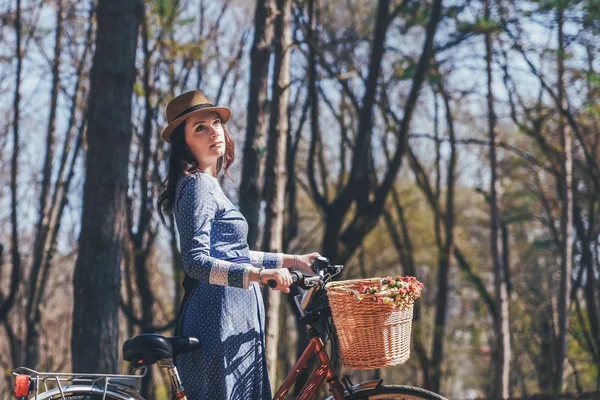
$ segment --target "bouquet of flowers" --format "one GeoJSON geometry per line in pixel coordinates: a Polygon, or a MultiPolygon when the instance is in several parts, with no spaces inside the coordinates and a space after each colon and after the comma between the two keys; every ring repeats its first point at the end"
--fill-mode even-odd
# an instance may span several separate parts
{"type": "Polygon", "coordinates": [[[405,309],[411,306],[415,300],[419,298],[424,285],[414,277],[410,276],[397,276],[395,279],[390,276],[381,279],[377,286],[362,285],[356,293],[358,300],[367,300],[374,301],[380,304],[394,305],[402,309],[405,309]]]}

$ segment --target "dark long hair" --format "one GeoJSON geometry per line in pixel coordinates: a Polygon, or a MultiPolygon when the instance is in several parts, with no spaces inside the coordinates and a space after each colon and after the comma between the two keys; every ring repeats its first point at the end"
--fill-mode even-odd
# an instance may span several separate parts
{"type": "MultiPolygon", "coordinates": [[[[200,172],[198,163],[185,140],[185,121],[176,127],[171,136],[171,150],[169,158],[167,176],[161,185],[166,189],[159,195],[157,203],[158,210],[161,220],[165,223],[164,213],[171,213],[175,204],[176,186],[179,179],[186,173],[196,173],[200,172]]],[[[226,175],[232,180],[229,169],[235,158],[235,148],[233,139],[224,124],[223,126],[226,149],[225,154],[218,159],[216,169],[218,174],[223,168],[226,175]]]]}

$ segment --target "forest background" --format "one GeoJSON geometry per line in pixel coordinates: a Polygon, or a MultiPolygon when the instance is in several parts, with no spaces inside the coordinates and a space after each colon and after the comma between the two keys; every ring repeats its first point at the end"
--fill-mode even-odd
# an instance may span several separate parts
{"type": "MultiPolygon", "coordinates": [[[[22,364],[39,370],[125,372],[130,367],[120,360],[121,342],[140,332],[171,334],[182,293],[182,273],[173,219],[160,223],[156,208],[170,148],[160,140],[165,105],[173,96],[199,87],[213,102],[234,110],[228,126],[237,144],[232,180],[220,178],[225,191],[248,219],[250,248],[290,253],[319,252],[345,267],[342,279],[403,274],[414,275],[426,285],[423,297],[418,300],[413,323],[412,357],[406,365],[368,372],[346,371],[356,381],[378,377],[389,383],[423,386],[453,399],[524,397],[535,395],[600,391],[600,73],[600,3],[596,0],[328,0],[221,0],[0,0],[0,220],[0,398],[10,398],[11,369],[22,364]]],[[[291,297],[265,293],[269,311],[267,344],[271,378],[277,387],[291,367],[305,338],[291,311],[291,297]]],[[[148,398],[167,399],[167,383],[157,369],[144,382],[143,391],[148,398]]]]}

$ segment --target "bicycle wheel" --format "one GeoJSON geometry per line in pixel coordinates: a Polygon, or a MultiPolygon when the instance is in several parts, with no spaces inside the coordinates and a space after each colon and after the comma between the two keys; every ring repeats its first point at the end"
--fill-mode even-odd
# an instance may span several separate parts
{"type": "Polygon", "coordinates": [[[373,389],[369,389],[351,394],[345,395],[344,400],[448,400],[445,398],[437,394],[424,389],[415,387],[398,385],[388,385],[373,389]]]}
{"type": "MultiPolygon", "coordinates": [[[[103,396],[102,395],[92,394],[65,394],[65,400],[102,400],[103,396]]],[[[107,398],[112,400],[115,397],[109,396],[107,394],[107,398]]],[[[58,400],[62,397],[57,397],[58,400]]]]}

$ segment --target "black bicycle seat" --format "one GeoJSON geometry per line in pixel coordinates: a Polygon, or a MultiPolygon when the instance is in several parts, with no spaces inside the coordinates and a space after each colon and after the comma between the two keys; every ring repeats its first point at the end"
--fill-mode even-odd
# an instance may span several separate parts
{"type": "Polygon", "coordinates": [[[162,359],[172,358],[178,354],[184,353],[196,349],[201,345],[197,338],[184,336],[170,337],[166,337],[152,333],[147,333],[136,336],[125,341],[123,345],[123,357],[125,361],[134,362],[136,366],[151,365],[162,359]]]}

